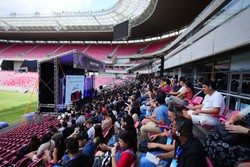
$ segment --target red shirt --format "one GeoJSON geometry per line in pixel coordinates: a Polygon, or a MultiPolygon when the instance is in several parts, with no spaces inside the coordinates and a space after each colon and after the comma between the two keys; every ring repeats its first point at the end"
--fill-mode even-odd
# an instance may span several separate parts
{"type": "MultiPolygon", "coordinates": [[[[135,156],[128,152],[124,152],[121,156],[119,161],[117,162],[117,166],[120,167],[130,167],[136,160],[136,156],[135,156]]],[[[128,149],[131,150],[133,153],[133,149],[131,148],[128,149]]]]}
{"type": "Polygon", "coordinates": [[[188,89],[188,91],[185,96],[185,100],[188,101],[190,101],[192,99],[193,95],[193,93],[191,89],[187,87],[186,89],[188,89]]]}

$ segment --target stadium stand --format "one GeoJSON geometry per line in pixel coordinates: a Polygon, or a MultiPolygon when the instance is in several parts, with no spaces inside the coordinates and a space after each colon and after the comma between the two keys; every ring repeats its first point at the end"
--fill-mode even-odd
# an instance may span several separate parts
{"type": "Polygon", "coordinates": [[[63,47],[59,47],[61,48],[54,53],[56,55],[66,52],[70,51],[75,49],[81,52],[82,52],[86,49],[88,45],[80,45],[74,44],[70,45],[67,44],[63,45],[63,47]]]}
{"type": "Polygon", "coordinates": [[[139,54],[142,54],[151,53],[161,49],[170,43],[175,39],[176,39],[176,37],[172,37],[166,40],[156,42],[152,43],[150,43],[150,45],[146,47],[145,51],[144,51],[139,54]]]}
{"type": "Polygon", "coordinates": [[[133,55],[151,53],[156,51],[162,48],[173,41],[177,37],[173,37],[166,40],[162,41],[151,42],[143,44],[114,44],[110,45],[104,44],[84,44],[86,45],[78,44],[12,44],[0,43],[0,58],[11,59],[44,59],[56,55],[70,51],[75,49],[88,55],[100,60],[105,60],[109,57],[114,57],[111,55],[120,56],[129,56],[133,55]]]}
{"type": "Polygon", "coordinates": [[[112,82],[115,78],[114,77],[100,76],[95,76],[95,88],[97,88],[102,85],[107,85],[112,82]]]}
{"type": "Polygon", "coordinates": [[[53,52],[60,47],[60,45],[54,44],[50,44],[46,45],[38,45],[29,52],[21,57],[24,59],[45,59],[47,57],[53,56],[53,52]]]}
{"type": "Polygon", "coordinates": [[[22,147],[28,144],[29,141],[32,135],[36,134],[41,138],[42,134],[46,133],[49,131],[49,127],[53,125],[54,126],[56,126],[59,122],[58,120],[53,117],[55,116],[49,115],[48,114],[43,116],[35,121],[25,123],[19,126],[18,127],[8,131],[0,134],[0,157],[3,161],[1,162],[0,166],[4,166],[15,165],[21,167],[21,166],[25,167],[29,165],[34,166],[41,163],[41,160],[37,161],[37,163],[32,163],[30,164],[30,160],[25,157],[19,160],[18,160],[16,156],[16,152],[22,147]]]}
{"type": "Polygon", "coordinates": [[[115,51],[114,55],[117,56],[127,56],[132,55],[138,53],[140,49],[142,49],[148,45],[146,44],[132,44],[130,45],[120,45],[116,51],[115,51]]]}
{"type": "Polygon", "coordinates": [[[5,50],[1,52],[0,57],[11,58],[13,58],[21,56],[30,50],[34,47],[35,47],[34,45],[30,44],[16,44],[12,45],[11,47],[9,47],[5,50]]]}
{"type": "Polygon", "coordinates": [[[116,46],[117,45],[96,45],[92,44],[92,46],[91,44],[89,48],[88,46],[88,48],[84,53],[99,60],[105,60],[109,54],[111,54],[114,50],[116,46]]]}
{"type": "Polygon", "coordinates": [[[1,79],[0,82],[0,86],[17,87],[25,87],[34,85],[36,83],[38,76],[39,75],[35,72],[23,72],[23,73],[12,71],[0,71],[0,75],[1,79]]]}

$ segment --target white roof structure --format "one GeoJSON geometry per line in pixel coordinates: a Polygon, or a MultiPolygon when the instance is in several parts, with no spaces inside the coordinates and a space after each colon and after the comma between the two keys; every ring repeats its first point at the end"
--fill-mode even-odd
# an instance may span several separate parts
{"type": "Polygon", "coordinates": [[[83,12],[79,11],[75,12],[54,12],[51,14],[41,14],[37,12],[32,15],[28,14],[24,15],[18,15],[12,12],[9,16],[4,15],[0,15],[0,32],[72,32],[108,32],[113,31],[113,26],[129,19],[130,21],[130,27],[134,27],[142,23],[149,18],[154,11],[157,4],[158,0],[117,0],[117,2],[111,7],[107,9],[99,11],[89,11],[83,12]]]}

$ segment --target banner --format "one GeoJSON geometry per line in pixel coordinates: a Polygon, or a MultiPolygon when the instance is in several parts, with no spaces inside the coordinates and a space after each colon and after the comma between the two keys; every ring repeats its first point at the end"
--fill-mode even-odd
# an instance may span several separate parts
{"type": "Polygon", "coordinates": [[[101,61],[95,59],[83,54],[84,55],[79,54],[81,55],[76,55],[75,57],[74,64],[74,68],[78,68],[85,69],[91,71],[105,71],[105,63],[101,61]]]}
{"type": "Polygon", "coordinates": [[[79,101],[77,100],[83,99],[84,91],[84,83],[85,78],[84,76],[76,75],[67,75],[66,77],[66,81],[65,100],[65,104],[72,104],[74,102],[79,101]]]}

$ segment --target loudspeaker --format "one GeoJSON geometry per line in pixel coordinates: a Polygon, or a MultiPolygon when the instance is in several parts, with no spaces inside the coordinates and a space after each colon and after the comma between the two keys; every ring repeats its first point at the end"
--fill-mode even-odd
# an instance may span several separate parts
{"type": "Polygon", "coordinates": [[[179,132],[184,124],[185,122],[185,120],[183,120],[180,125],[179,129],[175,132],[176,136],[179,136],[177,137],[181,136],[181,133],[179,132]]]}

